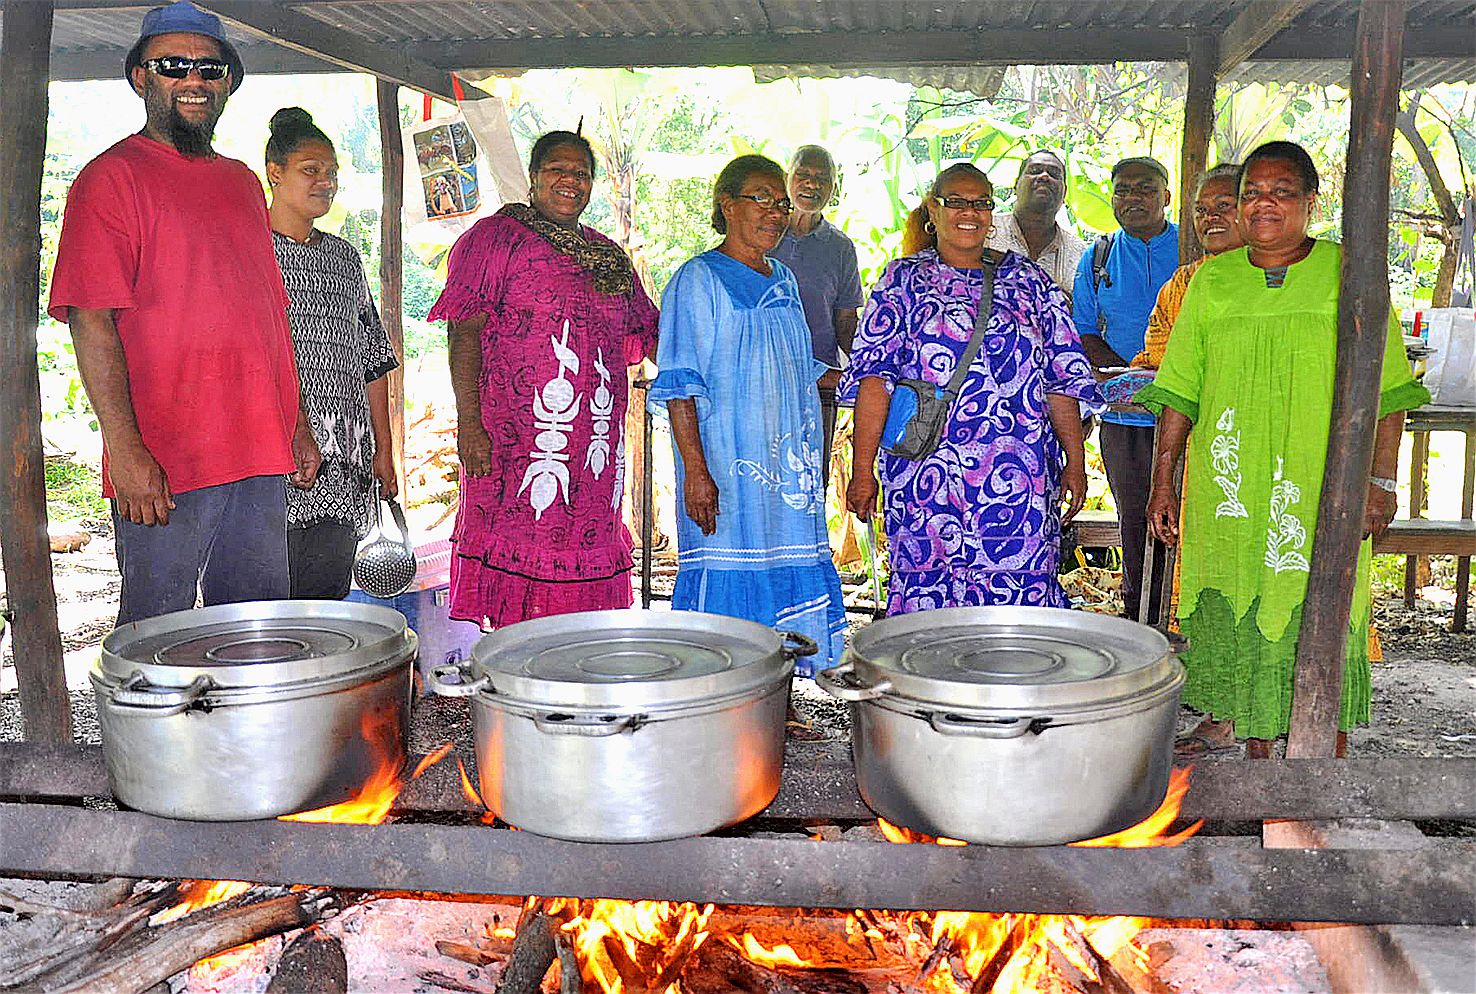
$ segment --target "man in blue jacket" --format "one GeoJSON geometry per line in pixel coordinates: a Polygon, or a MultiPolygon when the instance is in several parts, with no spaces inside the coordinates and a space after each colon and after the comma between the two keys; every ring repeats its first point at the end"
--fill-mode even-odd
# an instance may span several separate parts
{"type": "MultiPolygon", "coordinates": [[[[1132,157],[1117,162],[1111,173],[1113,210],[1120,229],[1100,239],[1083,254],[1076,270],[1072,300],[1074,321],[1087,357],[1099,371],[1125,367],[1143,347],[1147,323],[1159,291],[1178,267],[1178,229],[1164,217],[1171,198],[1168,170],[1152,157],[1132,157]]],[[[1142,586],[1146,529],[1146,507],[1151,481],[1153,450],[1153,418],[1146,414],[1108,412],[1101,417],[1100,449],[1120,523],[1123,558],[1123,595],[1127,616],[1136,618],[1142,586]]]]}

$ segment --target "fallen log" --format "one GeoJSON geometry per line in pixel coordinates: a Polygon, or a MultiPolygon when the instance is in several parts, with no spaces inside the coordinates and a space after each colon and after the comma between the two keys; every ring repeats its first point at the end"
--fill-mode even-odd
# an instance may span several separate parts
{"type": "Polygon", "coordinates": [[[268,937],[310,925],[339,910],[342,900],[331,891],[309,889],[260,900],[251,898],[253,892],[155,928],[135,931],[113,949],[100,951],[81,965],[86,971],[77,976],[75,968],[69,968],[67,980],[60,984],[43,979],[39,988],[49,994],[140,994],[204,958],[268,937]]]}
{"type": "Polygon", "coordinates": [[[65,906],[42,903],[0,891],[0,908],[9,908],[28,919],[25,928],[16,927],[6,930],[0,949],[0,989],[13,988],[62,974],[70,964],[106,949],[161,910],[178,901],[179,884],[159,882],[142,887],[135,894],[132,880],[125,886],[121,878],[103,882],[72,896],[65,906]]]}

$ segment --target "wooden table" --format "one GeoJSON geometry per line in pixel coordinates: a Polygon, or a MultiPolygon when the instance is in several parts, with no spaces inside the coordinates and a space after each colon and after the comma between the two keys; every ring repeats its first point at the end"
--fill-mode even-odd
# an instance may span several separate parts
{"type": "MultiPolygon", "coordinates": [[[[1465,435],[1460,526],[1470,528],[1473,516],[1473,498],[1476,494],[1476,409],[1429,405],[1409,412],[1406,417],[1405,430],[1413,434],[1410,462],[1410,520],[1422,520],[1428,501],[1427,467],[1429,455],[1429,435],[1433,432],[1460,432],[1465,435]]],[[[1452,632],[1467,631],[1468,600],[1470,587],[1471,555],[1457,555],[1456,596],[1452,632]]],[[[1406,556],[1405,605],[1413,608],[1417,587],[1417,555],[1406,556]]]]}

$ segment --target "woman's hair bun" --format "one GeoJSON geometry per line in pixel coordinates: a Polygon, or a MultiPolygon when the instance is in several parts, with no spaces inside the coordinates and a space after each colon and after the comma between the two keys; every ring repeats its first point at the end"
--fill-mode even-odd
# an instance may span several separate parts
{"type": "Polygon", "coordinates": [[[301,107],[286,107],[280,109],[271,116],[270,123],[270,131],[276,132],[312,126],[313,122],[311,114],[301,107]]]}

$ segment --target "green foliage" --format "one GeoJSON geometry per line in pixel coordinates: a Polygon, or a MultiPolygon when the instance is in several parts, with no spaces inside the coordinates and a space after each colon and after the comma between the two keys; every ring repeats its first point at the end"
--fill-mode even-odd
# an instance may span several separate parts
{"type": "MultiPolygon", "coordinates": [[[[664,70],[539,70],[493,84],[507,98],[510,120],[521,158],[543,130],[584,126],[603,159],[594,196],[582,220],[627,245],[658,293],[681,262],[717,243],[708,221],[712,179],[732,155],[757,150],[786,165],[798,145],[818,141],[835,154],[841,177],[838,202],[829,215],[857,245],[863,283],[870,285],[899,250],[902,225],[941,167],[957,160],[974,161],[992,178],[1001,211],[1013,207],[1013,183],[1021,160],[1037,147],[1055,149],[1068,164],[1067,216],[1086,234],[1114,229],[1108,175],[1111,164],[1126,155],[1152,154],[1177,172],[1185,79],[1182,66],[1170,64],[1014,67],[991,98],[880,79],[784,79],[758,85],[743,68],[664,70]]],[[[321,225],[349,240],[362,253],[371,288],[378,294],[380,185],[378,125],[373,83],[363,76],[324,75],[308,77],[253,76],[232,100],[219,130],[221,150],[259,168],[270,113],[284,104],[305,105],[337,143],[341,165],[339,201],[321,225]]],[[[1324,179],[1314,234],[1340,238],[1342,173],[1347,137],[1347,93],[1340,88],[1287,86],[1225,87],[1220,88],[1212,161],[1237,159],[1263,140],[1286,137],[1307,145],[1324,179]]],[[[53,263],[66,191],[84,163],[139,126],[142,104],[120,81],[54,85],[42,196],[43,300],[53,263]]],[[[1430,184],[1402,139],[1395,146],[1390,265],[1396,307],[1429,299],[1443,251],[1430,184]]],[[[1416,123],[1452,193],[1469,190],[1476,147],[1476,86],[1438,86],[1422,94],[1416,123]]],[[[403,260],[406,354],[411,358],[444,349],[444,330],[423,321],[444,283],[445,243],[408,246],[403,260]]],[[[45,318],[37,340],[47,418],[87,417],[67,329],[45,318]]],[[[402,125],[421,120],[421,97],[405,92],[399,105],[402,125]]]]}
{"type": "Polygon", "coordinates": [[[110,512],[101,492],[101,477],[95,469],[81,463],[64,460],[48,459],[44,467],[46,486],[48,517],[54,520],[65,521],[82,519],[105,520],[110,512]]]}

